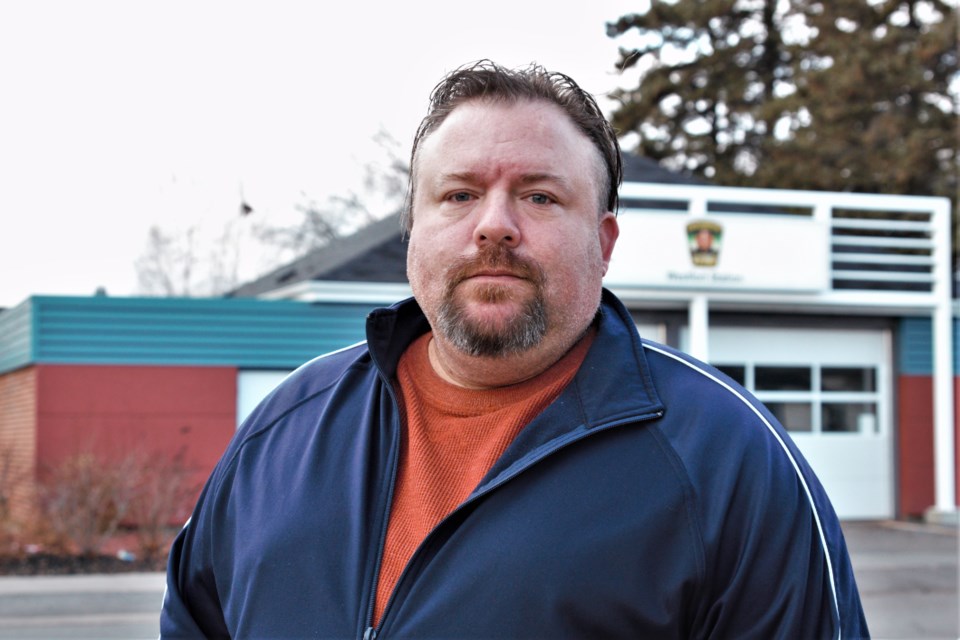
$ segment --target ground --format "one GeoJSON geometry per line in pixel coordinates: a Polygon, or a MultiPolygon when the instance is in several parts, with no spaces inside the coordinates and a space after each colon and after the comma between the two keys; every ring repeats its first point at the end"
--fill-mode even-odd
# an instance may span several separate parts
{"type": "Polygon", "coordinates": [[[37,553],[21,556],[0,556],[0,575],[55,575],[97,573],[110,573],[156,571],[164,571],[166,559],[162,558],[154,562],[137,559],[130,561],[121,559],[116,556],[100,555],[90,557],[44,553],[37,553]]]}
{"type": "Polygon", "coordinates": [[[170,529],[165,536],[166,542],[160,545],[164,551],[152,560],[141,558],[142,554],[135,552],[139,547],[138,537],[132,531],[122,531],[105,542],[100,553],[87,556],[76,553],[54,552],[45,548],[20,545],[8,547],[17,550],[5,552],[0,547],[0,576],[11,575],[56,575],[158,571],[166,571],[167,552],[179,529],[170,529]]]}

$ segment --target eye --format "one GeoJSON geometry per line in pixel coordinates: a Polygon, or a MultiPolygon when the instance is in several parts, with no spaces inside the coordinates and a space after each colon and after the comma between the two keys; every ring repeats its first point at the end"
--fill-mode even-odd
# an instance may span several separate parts
{"type": "Polygon", "coordinates": [[[545,194],[541,193],[536,193],[529,197],[531,201],[535,204],[540,205],[546,205],[555,201],[549,196],[545,194]]]}
{"type": "Polygon", "coordinates": [[[466,202],[471,199],[471,195],[466,192],[456,192],[447,197],[448,199],[454,202],[466,202]]]}

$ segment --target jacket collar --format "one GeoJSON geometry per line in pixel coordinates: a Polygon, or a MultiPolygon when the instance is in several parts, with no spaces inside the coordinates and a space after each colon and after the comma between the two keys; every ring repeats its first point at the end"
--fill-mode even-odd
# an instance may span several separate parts
{"type": "MultiPolygon", "coordinates": [[[[547,418],[553,426],[547,431],[566,431],[580,427],[590,429],[635,419],[640,416],[662,413],[663,406],[657,394],[638,333],[629,312],[614,294],[604,288],[597,316],[598,332],[585,359],[573,381],[560,397],[535,423],[547,418]]],[[[372,358],[386,382],[394,379],[400,356],[413,340],[431,328],[415,299],[409,298],[389,307],[375,310],[367,317],[367,341],[372,358]]]]}
{"type": "Polygon", "coordinates": [[[664,409],[656,390],[642,343],[635,324],[629,312],[618,298],[604,288],[598,316],[598,333],[574,381],[577,385],[584,412],[585,425],[589,428],[601,427],[611,422],[619,422],[632,419],[636,416],[662,413],[664,409]]]}

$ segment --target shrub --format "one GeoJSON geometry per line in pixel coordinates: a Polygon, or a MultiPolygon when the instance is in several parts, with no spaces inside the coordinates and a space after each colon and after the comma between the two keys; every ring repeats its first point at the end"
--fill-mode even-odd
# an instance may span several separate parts
{"type": "Polygon", "coordinates": [[[109,461],[88,451],[67,458],[39,482],[39,506],[45,527],[52,535],[51,543],[65,551],[75,550],[84,555],[91,556],[99,554],[107,541],[115,535],[121,523],[126,517],[136,497],[137,473],[136,462],[130,456],[109,461]]]}
{"type": "Polygon", "coordinates": [[[28,475],[16,462],[13,449],[9,447],[2,447],[0,451],[0,554],[17,551],[23,526],[22,518],[13,506],[19,494],[25,488],[28,475]]]}
{"type": "Polygon", "coordinates": [[[172,456],[154,455],[140,464],[136,487],[136,497],[129,510],[129,519],[134,526],[140,552],[144,560],[153,561],[165,554],[173,536],[171,530],[176,531],[186,520],[199,488],[195,481],[193,472],[184,462],[184,450],[172,456]]]}
{"type": "Polygon", "coordinates": [[[173,455],[154,452],[134,451],[108,457],[86,452],[70,456],[45,474],[38,483],[38,497],[39,517],[31,525],[31,536],[52,552],[75,553],[90,557],[102,554],[106,543],[123,530],[132,532],[138,546],[140,560],[150,563],[162,558],[176,532],[186,520],[199,488],[193,471],[184,462],[185,454],[182,450],[173,455]]]}

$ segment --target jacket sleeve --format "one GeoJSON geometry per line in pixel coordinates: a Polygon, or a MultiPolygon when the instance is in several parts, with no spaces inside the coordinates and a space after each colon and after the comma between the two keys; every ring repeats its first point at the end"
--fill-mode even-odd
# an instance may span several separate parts
{"type": "Polygon", "coordinates": [[[168,561],[166,587],[160,619],[160,640],[187,638],[230,638],[213,576],[210,549],[203,543],[202,520],[196,518],[204,500],[201,495],[201,502],[191,519],[177,537],[172,546],[168,561]]]}
{"type": "Polygon", "coordinates": [[[685,461],[693,479],[693,493],[698,496],[697,519],[703,546],[704,576],[698,591],[691,629],[696,638],[773,638],[849,639],[869,637],[840,522],[818,479],[784,430],[760,404],[757,413],[724,418],[712,417],[711,440],[706,446],[688,447],[685,461]]]}
{"type": "Polygon", "coordinates": [[[792,530],[767,528],[738,541],[737,546],[723,551],[731,561],[724,578],[716,580],[701,629],[703,638],[812,639],[861,639],[869,636],[849,562],[845,552],[827,562],[818,531],[799,528],[792,530]]]}
{"type": "Polygon", "coordinates": [[[717,501],[711,524],[705,524],[707,569],[706,594],[700,610],[699,636],[706,638],[860,639],[869,636],[843,535],[836,515],[816,477],[788,439],[781,443],[766,440],[769,450],[747,455],[729,476],[734,479],[728,499],[717,501]]]}

